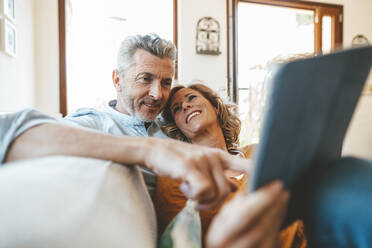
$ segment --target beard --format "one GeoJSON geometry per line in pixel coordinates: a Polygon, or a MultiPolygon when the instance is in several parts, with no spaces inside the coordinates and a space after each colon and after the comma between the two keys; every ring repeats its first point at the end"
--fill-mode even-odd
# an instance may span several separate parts
{"type": "Polygon", "coordinates": [[[118,100],[126,111],[132,116],[143,122],[150,122],[154,121],[157,116],[161,111],[164,104],[164,102],[160,100],[155,100],[150,96],[146,96],[138,101],[136,101],[136,100],[133,96],[125,94],[125,90],[118,100]],[[145,106],[150,106],[155,108],[153,109],[149,109],[145,106]]]}

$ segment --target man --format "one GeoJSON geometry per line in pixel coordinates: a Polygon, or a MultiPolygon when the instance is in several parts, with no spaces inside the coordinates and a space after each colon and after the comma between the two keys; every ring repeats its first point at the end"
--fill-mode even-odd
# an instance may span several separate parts
{"type": "MultiPolygon", "coordinates": [[[[110,102],[110,106],[103,111],[99,111],[92,109],[82,109],[68,117],[61,123],[36,111],[27,110],[0,118],[0,123],[3,127],[7,125],[9,129],[5,132],[0,133],[0,137],[3,141],[0,150],[0,161],[8,162],[23,159],[57,154],[89,157],[110,160],[131,166],[139,164],[144,166],[159,174],[182,180],[181,190],[189,198],[197,200],[199,209],[214,207],[232,191],[233,187],[223,174],[223,170],[228,168],[241,169],[247,167],[247,160],[243,160],[216,149],[193,145],[169,139],[159,139],[164,137],[155,120],[162,109],[167,99],[171,88],[176,56],[176,50],[173,44],[155,35],[131,36],[124,40],[118,53],[117,66],[113,73],[113,81],[117,94],[117,100],[110,102]]],[[[288,197],[279,185],[273,186],[256,193],[264,200],[262,205],[257,205],[248,197],[249,206],[255,206],[257,214],[262,220],[253,233],[254,241],[252,247],[262,244],[274,245],[274,241],[277,234],[288,197]],[[272,215],[262,215],[262,211],[269,211],[272,215]],[[274,226],[270,220],[278,224],[274,226]],[[280,198],[285,200],[275,201],[280,198]]],[[[209,235],[213,241],[216,232],[222,240],[219,231],[221,227],[216,226],[209,235]]],[[[147,171],[147,185],[153,186],[154,175],[147,171]]],[[[252,218],[247,218],[248,224],[255,221],[256,214],[252,214],[252,218]]],[[[222,242],[225,247],[231,242],[228,238],[222,242]]],[[[241,235],[240,228],[234,235],[241,235]]],[[[253,236],[248,232],[249,237],[253,236]]]]}

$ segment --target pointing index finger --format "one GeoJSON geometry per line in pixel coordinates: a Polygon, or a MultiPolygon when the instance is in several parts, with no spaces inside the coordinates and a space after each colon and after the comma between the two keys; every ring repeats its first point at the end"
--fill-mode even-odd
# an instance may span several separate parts
{"type": "Polygon", "coordinates": [[[253,160],[249,158],[243,158],[236,156],[231,155],[226,153],[225,155],[224,153],[222,157],[223,161],[224,169],[230,169],[243,172],[250,173],[251,173],[253,166],[253,160]]]}

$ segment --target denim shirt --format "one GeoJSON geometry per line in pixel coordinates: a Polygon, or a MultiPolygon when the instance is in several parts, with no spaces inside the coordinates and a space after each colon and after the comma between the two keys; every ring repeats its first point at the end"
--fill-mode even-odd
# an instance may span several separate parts
{"type": "Polygon", "coordinates": [[[109,106],[106,106],[102,111],[91,108],[85,108],[79,109],[74,113],[67,116],[64,120],[65,123],[71,125],[76,125],[82,127],[93,129],[99,131],[116,135],[141,136],[148,136],[162,138],[168,138],[161,130],[159,126],[157,125],[157,121],[151,122],[150,126],[146,130],[145,122],[141,121],[134,117],[120,112],[114,109],[114,107],[116,104],[116,100],[109,101],[109,106]]]}

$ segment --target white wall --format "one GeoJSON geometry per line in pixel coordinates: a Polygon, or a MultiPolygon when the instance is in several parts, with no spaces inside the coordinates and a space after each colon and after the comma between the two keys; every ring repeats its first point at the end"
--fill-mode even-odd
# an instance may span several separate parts
{"type": "Polygon", "coordinates": [[[180,83],[187,83],[191,80],[196,79],[202,80],[215,89],[226,88],[227,82],[227,65],[226,16],[226,0],[178,0],[179,17],[178,21],[179,25],[179,37],[178,44],[180,53],[179,54],[179,79],[180,83]],[[221,30],[220,35],[220,48],[221,54],[217,56],[213,55],[204,55],[196,54],[195,44],[196,38],[196,26],[199,19],[208,16],[212,17],[219,22],[221,30]]]}
{"type": "Polygon", "coordinates": [[[0,52],[0,112],[10,112],[29,107],[35,107],[49,114],[54,114],[59,112],[59,66],[58,33],[58,0],[17,0],[16,3],[16,14],[17,46],[17,54],[14,58],[0,52]]]}
{"type": "Polygon", "coordinates": [[[372,159],[372,110],[371,112],[372,104],[372,95],[363,95],[359,101],[357,109],[354,114],[353,118],[348,130],[343,147],[343,156],[359,156],[357,157],[372,159]]]}
{"type": "MultiPolygon", "coordinates": [[[[342,155],[345,156],[355,156],[363,158],[372,159],[372,96],[372,92],[362,94],[359,100],[356,110],[353,116],[349,127],[347,131],[343,146],[342,155]]],[[[369,74],[368,82],[372,82],[372,69],[369,74]]]]}
{"type": "Polygon", "coordinates": [[[58,19],[58,0],[34,0],[34,12],[35,50],[35,87],[36,89],[35,94],[36,96],[35,107],[46,113],[54,115],[59,112],[59,42],[58,19]]]}
{"type": "Polygon", "coordinates": [[[0,112],[9,112],[18,110],[26,107],[30,107],[34,106],[35,99],[34,96],[35,89],[34,80],[35,76],[34,55],[34,38],[33,15],[33,4],[32,0],[23,0],[19,1],[16,1],[16,30],[17,40],[16,47],[17,53],[15,57],[11,57],[0,51],[0,112]]]}

